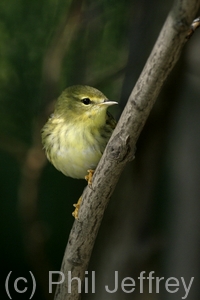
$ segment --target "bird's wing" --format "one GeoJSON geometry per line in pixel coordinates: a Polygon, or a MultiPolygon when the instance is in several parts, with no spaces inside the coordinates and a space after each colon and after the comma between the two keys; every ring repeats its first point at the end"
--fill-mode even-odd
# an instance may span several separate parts
{"type": "Polygon", "coordinates": [[[113,116],[107,111],[107,115],[106,122],[107,125],[111,126],[112,130],[114,130],[116,126],[117,123],[113,116]]]}

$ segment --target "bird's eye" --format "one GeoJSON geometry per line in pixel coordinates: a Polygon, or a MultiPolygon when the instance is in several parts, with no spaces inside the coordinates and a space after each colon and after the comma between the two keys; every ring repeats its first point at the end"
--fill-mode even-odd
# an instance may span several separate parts
{"type": "Polygon", "coordinates": [[[91,102],[92,101],[88,98],[84,98],[83,100],[82,98],[82,102],[86,105],[89,105],[91,102]]]}

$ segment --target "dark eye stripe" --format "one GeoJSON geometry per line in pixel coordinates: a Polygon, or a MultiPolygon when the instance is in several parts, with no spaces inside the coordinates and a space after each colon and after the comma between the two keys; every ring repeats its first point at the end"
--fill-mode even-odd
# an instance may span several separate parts
{"type": "Polygon", "coordinates": [[[92,101],[88,98],[85,98],[81,100],[85,105],[89,105],[91,102],[92,101]]]}

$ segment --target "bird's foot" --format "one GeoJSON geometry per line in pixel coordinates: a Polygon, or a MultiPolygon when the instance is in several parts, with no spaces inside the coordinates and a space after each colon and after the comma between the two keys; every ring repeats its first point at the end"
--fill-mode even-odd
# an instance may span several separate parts
{"type": "MultiPolygon", "coordinates": [[[[72,216],[76,219],[78,220],[78,214],[79,210],[82,200],[82,196],[81,196],[76,204],[73,204],[73,205],[75,208],[74,212],[72,212],[72,216]]],[[[87,181],[89,186],[91,187],[92,185],[92,179],[94,172],[94,170],[90,169],[88,171],[88,175],[85,176],[86,181],[87,181]]]]}
{"type": "Polygon", "coordinates": [[[88,171],[87,169],[88,175],[85,176],[85,180],[87,181],[89,186],[93,185],[92,184],[92,178],[95,170],[89,169],[88,171]]]}
{"type": "Polygon", "coordinates": [[[75,208],[74,212],[72,212],[72,216],[77,220],[78,220],[78,214],[79,210],[82,200],[82,196],[81,196],[76,204],[73,204],[73,205],[75,208]]]}

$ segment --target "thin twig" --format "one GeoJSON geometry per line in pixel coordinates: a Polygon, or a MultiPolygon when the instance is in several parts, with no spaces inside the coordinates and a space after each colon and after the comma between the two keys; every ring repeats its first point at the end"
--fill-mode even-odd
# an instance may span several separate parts
{"type": "Polygon", "coordinates": [[[191,27],[186,37],[186,39],[192,38],[191,37],[194,33],[197,28],[200,27],[200,17],[197,18],[192,22],[191,27]]]}
{"type": "Polygon", "coordinates": [[[68,283],[68,275],[80,278],[83,286],[85,274],[87,269],[94,244],[103,216],[106,207],[112,194],[121,173],[127,162],[133,158],[135,146],[138,138],[164,82],[177,61],[180,55],[186,39],[185,38],[192,20],[197,12],[200,4],[200,0],[176,0],[170,12],[152,52],[131,94],[116,128],[105,150],[101,160],[93,176],[93,184],[92,189],[88,187],[84,190],[82,203],[79,213],[79,220],[74,222],[64,256],[61,271],[64,275],[65,279],[63,283],[57,286],[55,300],[72,300],[80,299],[80,295],[78,291],[77,280],[68,283]]]}

